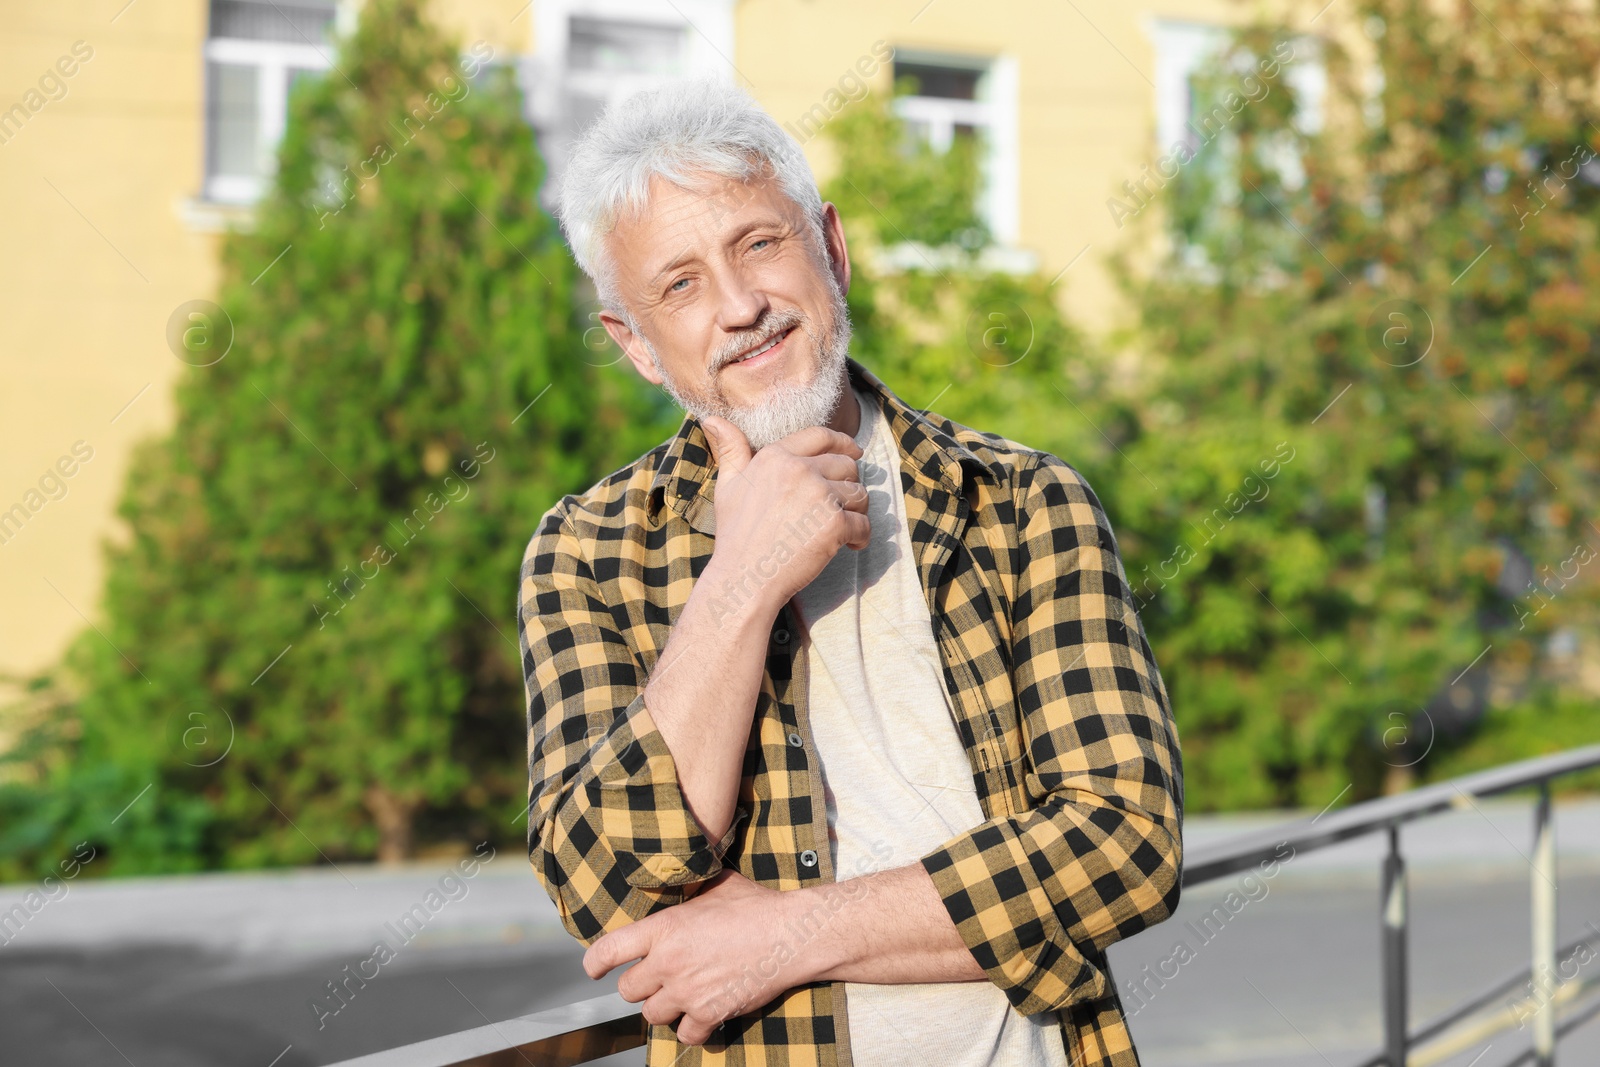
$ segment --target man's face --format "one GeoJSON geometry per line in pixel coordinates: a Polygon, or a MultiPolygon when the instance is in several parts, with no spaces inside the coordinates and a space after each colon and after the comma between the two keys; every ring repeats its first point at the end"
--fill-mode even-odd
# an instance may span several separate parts
{"type": "Polygon", "coordinates": [[[842,228],[833,205],[825,205],[822,248],[816,247],[802,210],[769,179],[745,183],[710,175],[692,190],[656,178],[646,208],[636,217],[622,219],[607,239],[618,293],[637,330],[608,311],[600,319],[643,377],[667,390],[690,415],[719,415],[736,424],[755,450],[806,426],[827,424],[844,392],[850,329],[844,298],[850,275],[842,228]]]}

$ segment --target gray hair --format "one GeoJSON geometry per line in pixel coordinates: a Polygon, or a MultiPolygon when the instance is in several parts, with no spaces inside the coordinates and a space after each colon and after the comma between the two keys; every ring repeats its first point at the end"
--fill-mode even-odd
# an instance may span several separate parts
{"type": "Polygon", "coordinates": [[[699,176],[708,174],[747,182],[765,175],[775,179],[781,191],[804,211],[818,254],[822,254],[822,201],[810,167],[798,143],[744,91],[731,83],[706,80],[675,81],[610,105],[573,148],[560,185],[557,214],[579,267],[594,281],[601,303],[632,322],[621,302],[604,240],[623,215],[644,210],[653,176],[686,188],[696,187],[699,176]]]}

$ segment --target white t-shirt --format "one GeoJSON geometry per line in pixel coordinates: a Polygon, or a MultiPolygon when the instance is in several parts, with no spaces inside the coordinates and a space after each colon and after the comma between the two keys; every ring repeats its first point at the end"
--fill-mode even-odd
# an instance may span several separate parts
{"type": "MultiPolygon", "coordinates": [[[[834,869],[839,880],[908,865],[984,820],[967,757],[956,730],[906,521],[898,446],[874,397],[851,386],[860,406],[861,481],[868,491],[872,538],[868,549],[843,548],[795,599],[800,626],[811,642],[807,658],[809,725],[821,764],[834,869]]],[[[1058,1020],[1054,1015],[1022,1016],[992,982],[884,985],[845,984],[852,1059],[858,1067],[1068,1067],[1058,1020]]]]}

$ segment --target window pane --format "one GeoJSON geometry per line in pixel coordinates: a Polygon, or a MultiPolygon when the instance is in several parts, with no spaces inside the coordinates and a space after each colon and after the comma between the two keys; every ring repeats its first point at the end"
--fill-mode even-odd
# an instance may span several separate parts
{"type": "Polygon", "coordinates": [[[572,70],[661,75],[673,76],[681,73],[683,28],[581,17],[571,19],[568,64],[572,70]]]}
{"type": "Polygon", "coordinates": [[[334,18],[333,0],[210,0],[209,37],[274,41],[301,44],[322,44],[334,18]]]}
{"type": "Polygon", "coordinates": [[[983,71],[974,69],[940,66],[922,63],[896,61],[894,65],[894,77],[896,81],[903,77],[914,77],[919,84],[915,95],[939,98],[971,101],[976,99],[978,83],[983,71]]]}
{"type": "Polygon", "coordinates": [[[256,176],[260,171],[258,149],[259,124],[257,67],[213,62],[208,64],[209,82],[208,105],[208,173],[213,176],[256,176]]]}

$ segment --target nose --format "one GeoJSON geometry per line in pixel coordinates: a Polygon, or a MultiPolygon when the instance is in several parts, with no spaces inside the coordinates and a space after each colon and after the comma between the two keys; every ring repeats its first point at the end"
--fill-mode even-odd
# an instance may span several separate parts
{"type": "Polygon", "coordinates": [[[759,288],[751,284],[742,271],[735,268],[726,272],[719,280],[716,322],[719,329],[728,334],[735,334],[753,329],[769,311],[771,306],[766,294],[759,288]]]}

